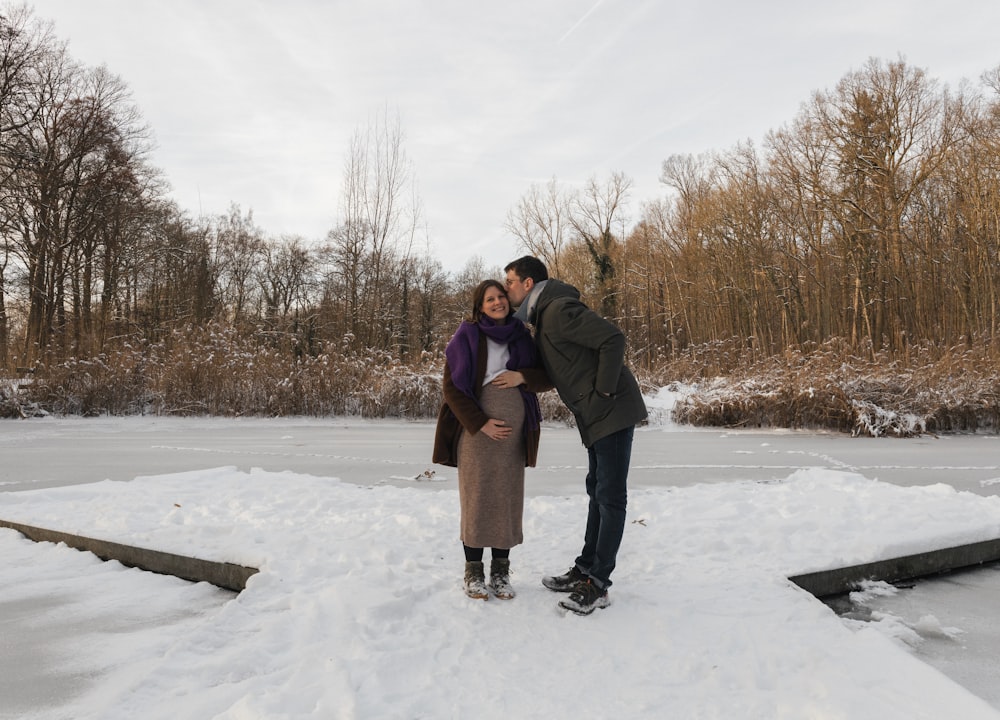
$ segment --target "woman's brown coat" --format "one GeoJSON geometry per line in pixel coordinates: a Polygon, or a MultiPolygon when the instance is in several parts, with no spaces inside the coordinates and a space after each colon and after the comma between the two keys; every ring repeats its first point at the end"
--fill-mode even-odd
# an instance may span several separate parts
{"type": "MultiPolygon", "coordinates": [[[[476,402],[457,389],[452,380],[450,369],[446,362],[442,383],[444,399],[440,408],[436,428],[432,462],[456,468],[458,455],[458,440],[463,429],[470,434],[477,433],[489,419],[476,402]]],[[[537,393],[554,388],[542,367],[531,368],[525,367],[517,370],[524,375],[526,390],[537,393]]],[[[474,380],[477,396],[482,386],[486,371],[487,355],[486,334],[479,333],[476,374],[474,380]]],[[[526,457],[525,462],[526,467],[535,467],[540,435],[540,429],[526,431],[525,440],[526,457]]]]}

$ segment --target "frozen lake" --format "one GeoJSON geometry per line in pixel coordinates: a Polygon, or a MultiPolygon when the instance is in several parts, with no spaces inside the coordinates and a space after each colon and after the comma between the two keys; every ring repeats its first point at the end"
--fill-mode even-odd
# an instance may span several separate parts
{"type": "MultiPolygon", "coordinates": [[[[139,475],[158,475],[222,465],[338,477],[362,484],[415,485],[431,471],[435,482],[455,482],[454,470],[430,464],[434,425],[429,422],[299,419],[108,418],[92,419],[48,419],[0,422],[0,490],[14,491],[109,480],[127,481],[139,475]]],[[[985,495],[1000,494],[1000,437],[993,435],[959,435],[910,439],[854,438],[841,434],[798,431],[701,429],[672,426],[641,428],[636,435],[629,484],[633,487],[685,486],[734,480],[778,480],[806,466],[856,472],[868,478],[906,486],[945,483],[959,490],[985,495]]],[[[537,468],[529,469],[526,490],[531,496],[580,491],[587,458],[575,430],[559,426],[545,426],[537,468]]]]}

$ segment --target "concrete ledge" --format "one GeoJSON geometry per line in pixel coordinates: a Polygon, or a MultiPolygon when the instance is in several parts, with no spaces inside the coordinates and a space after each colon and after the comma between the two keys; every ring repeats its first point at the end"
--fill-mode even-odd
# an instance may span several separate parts
{"type": "Polygon", "coordinates": [[[222,563],[100,540],[7,521],[0,519],[0,526],[15,530],[33,541],[60,543],[79,550],[91,552],[103,560],[116,560],[124,565],[161,574],[171,575],[194,582],[207,582],[219,587],[239,592],[243,590],[249,577],[257,573],[259,569],[228,563],[222,563]]]}
{"type": "Polygon", "coordinates": [[[816,572],[790,577],[791,581],[819,598],[847,593],[857,589],[861,582],[867,580],[884,581],[889,583],[918,578],[989,562],[1000,560],[1000,538],[980,542],[842,568],[816,572]]]}

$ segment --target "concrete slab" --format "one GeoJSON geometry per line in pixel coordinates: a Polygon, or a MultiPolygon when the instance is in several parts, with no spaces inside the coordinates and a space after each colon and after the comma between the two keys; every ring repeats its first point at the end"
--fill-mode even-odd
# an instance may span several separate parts
{"type": "Polygon", "coordinates": [[[819,598],[843,594],[856,590],[862,581],[882,581],[891,583],[931,576],[941,573],[1000,560],[1000,539],[989,540],[847,567],[814,572],[790,577],[791,581],[819,598]]]}
{"type": "Polygon", "coordinates": [[[162,574],[171,575],[194,582],[206,582],[219,587],[239,592],[245,588],[247,580],[259,569],[229,563],[212,561],[111,542],[8,521],[0,519],[0,526],[15,530],[33,541],[60,543],[79,550],[91,552],[103,560],[116,560],[124,565],[162,574]]]}

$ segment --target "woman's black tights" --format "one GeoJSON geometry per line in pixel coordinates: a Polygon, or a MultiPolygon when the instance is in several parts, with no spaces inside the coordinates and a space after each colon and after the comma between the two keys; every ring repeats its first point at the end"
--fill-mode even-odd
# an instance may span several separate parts
{"type": "MultiPolygon", "coordinates": [[[[482,561],[484,554],[484,548],[475,548],[463,545],[466,561],[482,561]]],[[[491,548],[491,554],[493,559],[503,559],[509,557],[510,549],[491,548]]]]}

